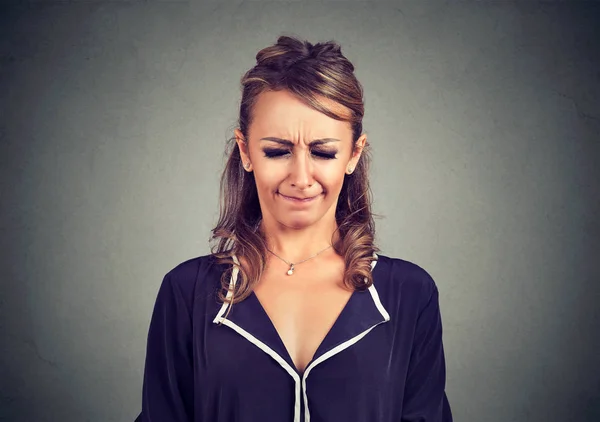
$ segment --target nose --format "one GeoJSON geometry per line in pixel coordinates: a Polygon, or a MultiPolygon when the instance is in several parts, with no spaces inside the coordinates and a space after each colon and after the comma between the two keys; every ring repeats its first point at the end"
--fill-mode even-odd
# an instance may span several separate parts
{"type": "Polygon", "coordinates": [[[292,187],[302,190],[309,188],[314,183],[313,174],[313,165],[309,157],[305,154],[299,154],[294,157],[290,164],[291,166],[289,178],[292,187]]]}

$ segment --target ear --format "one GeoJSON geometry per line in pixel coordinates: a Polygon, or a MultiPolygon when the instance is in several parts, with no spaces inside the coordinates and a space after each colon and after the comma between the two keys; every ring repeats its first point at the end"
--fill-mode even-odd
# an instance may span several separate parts
{"type": "Polygon", "coordinates": [[[366,134],[362,134],[355,143],[353,151],[349,162],[347,168],[346,173],[351,174],[356,167],[359,160],[364,147],[366,143],[367,138],[366,134]]]}
{"type": "Polygon", "coordinates": [[[249,151],[248,144],[240,130],[236,128],[234,132],[237,144],[240,152],[240,156],[242,163],[242,165],[246,171],[251,171],[252,167],[249,155],[249,151]]]}

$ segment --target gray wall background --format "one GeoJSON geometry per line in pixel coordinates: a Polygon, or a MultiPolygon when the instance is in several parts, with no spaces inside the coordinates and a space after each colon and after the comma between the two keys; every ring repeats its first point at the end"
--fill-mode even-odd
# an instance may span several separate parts
{"type": "Polygon", "coordinates": [[[43,2],[5,5],[0,9],[0,166],[1,178],[0,419],[8,421],[132,421],[139,411],[147,328],[161,277],[179,262],[208,252],[208,232],[217,219],[219,182],[225,140],[233,134],[240,96],[239,79],[254,63],[255,53],[287,31],[316,42],[336,39],[354,65],[365,90],[366,112],[364,126],[374,150],[373,185],[379,237],[382,253],[410,260],[430,271],[440,290],[447,364],[447,391],[456,421],[600,421],[600,269],[600,169],[600,6],[592,2],[396,2],[332,1],[324,3],[276,2],[43,2]]]}

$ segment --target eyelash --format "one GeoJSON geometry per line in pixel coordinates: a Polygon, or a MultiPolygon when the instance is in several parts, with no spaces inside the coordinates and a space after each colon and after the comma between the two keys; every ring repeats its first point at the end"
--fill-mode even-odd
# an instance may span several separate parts
{"type": "MultiPolygon", "coordinates": [[[[278,158],[283,156],[289,153],[289,150],[279,149],[264,149],[265,156],[269,158],[278,158]]],[[[316,155],[318,158],[327,160],[336,158],[336,152],[330,152],[332,153],[321,151],[313,151],[313,155],[316,155]]]]}

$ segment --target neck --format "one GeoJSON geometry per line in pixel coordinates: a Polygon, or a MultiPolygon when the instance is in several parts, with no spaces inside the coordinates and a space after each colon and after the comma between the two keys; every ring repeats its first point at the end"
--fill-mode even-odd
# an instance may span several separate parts
{"type": "MultiPolygon", "coordinates": [[[[260,224],[260,228],[266,239],[268,248],[275,253],[290,262],[298,262],[307,258],[321,251],[334,243],[338,239],[337,226],[335,219],[331,222],[323,219],[312,225],[300,228],[291,228],[271,219],[267,218],[262,220],[260,224]]],[[[322,253],[327,254],[332,253],[333,249],[322,253]]]]}

